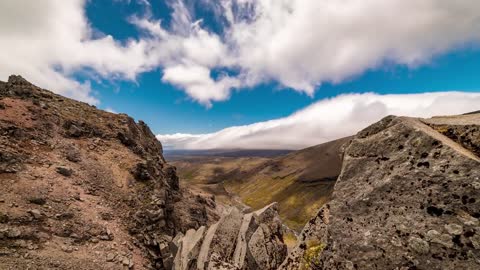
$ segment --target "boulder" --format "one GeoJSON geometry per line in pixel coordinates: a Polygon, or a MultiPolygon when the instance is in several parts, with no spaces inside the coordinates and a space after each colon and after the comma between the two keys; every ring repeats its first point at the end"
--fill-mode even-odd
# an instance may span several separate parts
{"type": "Polygon", "coordinates": [[[388,117],[358,133],[345,149],[342,171],[334,187],[333,200],[323,207],[302,231],[299,242],[279,269],[300,269],[304,267],[312,269],[479,269],[480,250],[474,247],[475,236],[479,234],[478,219],[480,211],[480,192],[473,183],[480,178],[480,159],[477,155],[478,140],[469,139],[464,133],[475,134],[480,128],[480,115],[424,119],[418,119],[402,117],[388,117]]]}
{"type": "Polygon", "coordinates": [[[237,237],[239,231],[243,216],[238,209],[232,208],[228,214],[221,218],[218,225],[209,247],[209,254],[216,253],[227,261],[229,261],[233,256],[234,251],[237,237]]]}
{"type": "Polygon", "coordinates": [[[56,168],[56,172],[64,176],[69,177],[73,174],[73,170],[69,168],[61,166],[60,166],[56,168]]]}
{"type": "Polygon", "coordinates": [[[75,146],[71,145],[72,146],[67,147],[67,149],[65,149],[65,158],[69,161],[76,163],[80,162],[81,160],[81,156],[80,152],[75,146]]]}
{"type": "Polygon", "coordinates": [[[42,205],[46,204],[46,198],[43,196],[33,196],[29,198],[28,199],[29,203],[33,204],[42,205]]]}
{"type": "Polygon", "coordinates": [[[199,254],[202,241],[204,237],[205,227],[203,226],[197,230],[191,229],[187,231],[185,235],[178,243],[179,249],[174,260],[175,270],[185,270],[192,269],[196,264],[197,258],[199,254]]]}
{"type": "Polygon", "coordinates": [[[197,268],[200,270],[204,270],[206,265],[208,265],[210,260],[209,253],[209,249],[217,229],[219,223],[216,223],[209,227],[206,233],[198,256],[197,263],[197,268]]]}
{"type": "Polygon", "coordinates": [[[35,209],[28,210],[28,213],[32,215],[31,216],[35,219],[40,219],[42,218],[42,214],[41,211],[40,211],[36,209],[35,209]]]}
{"type": "Polygon", "coordinates": [[[276,204],[272,204],[254,213],[243,214],[235,208],[230,209],[219,221],[205,230],[201,228],[194,233],[190,230],[179,242],[178,251],[174,263],[174,269],[226,269],[277,269],[286,256],[286,246],[283,242],[281,223],[277,211],[276,204]],[[197,242],[200,238],[201,245],[199,251],[192,252],[192,245],[185,246],[185,243],[197,242]],[[195,261],[195,266],[189,263],[195,261]]]}
{"type": "Polygon", "coordinates": [[[150,180],[152,177],[149,171],[149,169],[147,163],[137,163],[135,167],[131,171],[136,180],[141,181],[143,181],[150,180]]]}
{"type": "Polygon", "coordinates": [[[235,266],[239,268],[243,268],[248,247],[247,248],[247,244],[251,237],[254,233],[257,227],[255,223],[255,219],[253,217],[253,213],[250,213],[243,216],[242,223],[237,237],[236,244],[236,248],[234,254],[233,261],[235,266]]]}

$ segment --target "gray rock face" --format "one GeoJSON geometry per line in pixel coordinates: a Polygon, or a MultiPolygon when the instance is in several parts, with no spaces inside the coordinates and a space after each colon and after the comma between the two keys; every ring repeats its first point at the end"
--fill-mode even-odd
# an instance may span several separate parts
{"type": "Polygon", "coordinates": [[[480,180],[480,159],[476,154],[478,140],[458,136],[458,141],[453,140],[458,133],[468,129],[472,135],[480,129],[480,115],[444,119],[434,118],[436,127],[454,126],[448,136],[432,127],[432,121],[398,117],[388,117],[358,133],[345,150],[342,172],[334,188],[333,200],[322,208],[314,218],[305,226],[298,243],[280,269],[299,269],[303,267],[313,269],[480,269],[480,254],[475,237],[480,235],[479,219],[480,215],[480,191],[474,184],[480,180]],[[469,129],[460,126],[468,123],[469,129]]]}
{"type": "Polygon", "coordinates": [[[178,244],[179,250],[176,257],[175,256],[174,265],[179,269],[192,269],[194,266],[200,251],[201,242],[204,237],[205,229],[204,225],[197,230],[192,229],[188,230],[183,238],[179,240],[178,244]]]}
{"type": "Polygon", "coordinates": [[[252,213],[246,214],[240,213],[237,209],[233,208],[216,223],[211,226],[206,230],[202,227],[196,231],[192,230],[188,231],[185,236],[180,237],[178,248],[176,252],[173,269],[177,270],[192,269],[263,269],[277,269],[286,256],[286,246],[283,242],[282,227],[277,211],[276,204],[272,204],[262,209],[252,213]]]}

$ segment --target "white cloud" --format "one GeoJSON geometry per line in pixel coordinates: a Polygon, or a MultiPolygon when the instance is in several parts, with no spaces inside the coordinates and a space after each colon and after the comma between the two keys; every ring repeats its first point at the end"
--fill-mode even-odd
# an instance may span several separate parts
{"type": "Polygon", "coordinates": [[[231,89],[240,86],[240,80],[237,78],[232,78],[228,76],[221,76],[216,79],[212,78],[211,71],[214,68],[227,66],[230,60],[228,55],[227,48],[221,40],[219,36],[212,34],[201,28],[199,21],[192,23],[185,7],[181,6],[174,8],[174,13],[177,19],[174,24],[175,33],[167,32],[161,25],[161,21],[155,21],[145,18],[135,18],[131,21],[140,28],[149,32],[152,36],[150,42],[151,50],[149,54],[153,59],[158,59],[158,65],[163,66],[163,73],[162,80],[175,85],[182,89],[194,100],[207,106],[211,106],[211,101],[222,101],[228,99],[231,89]]]}
{"type": "Polygon", "coordinates": [[[110,107],[108,107],[104,109],[106,111],[111,113],[118,114],[118,112],[112,108],[110,107]]]}
{"type": "MultiPolygon", "coordinates": [[[[186,11],[178,7],[175,11],[176,21],[172,32],[167,32],[159,22],[148,17],[140,19],[133,17],[132,22],[142,30],[147,30],[149,35],[139,39],[131,39],[123,44],[108,35],[98,38],[93,35],[93,31],[84,13],[85,0],[62,1],[58,0],[33,1],[23,0],[6,0],[0,2],[0,62],[0,78],[6,78],[11,74],[21,74],[34,83],[64,95],[95,104],[99,102],[93,94],[88,82],[81,84],[74,79],[74,74],[86,70],[107,79],[116,79],[135,80],[138,74],[160,67],[177,70],[184,65],[195,65],[208,69],[203,84],[185,85],[177,78],[174,82],[186,89],[188,94],[194,99],[209,106],[211,100],[222,100],[228,97],[224,89],[235,86],[230,80],[223,79],[216,81],[210,78],[210,68],[217,66],[224,53],[224,45],[217,36],[212,35],[191,22],[186,11]],[[203,93],[202,85],[206,87],[215,86],[210,93],[203,93]]],[[[148,1],[144,1],[148,9],[148,1]]],[[[185,73],[192,69],[184,69],[185,73]]],[[[199,76],[195,74],[186,74],[192,76],[199,76]]]]}
{"type": "Polygon", "coordinates": [[[325,81],[338,82],[387,62],[414,66],[428,61],[433,56],[480,39],[480,2],[475,0],[429,0],[415,1],[393,0],[256,0],[224,0],[220,1],[202,0],[200,5],[213,10],[222,29],[222,35],[210,32],[203,25],[202,18],[197,16],[192,0],[167,0],[173,11],[171,25],[166,26],[151,14],[149,1],[139,0],[147,12],[129,19],[142,33],[140,38],[121,43],[111,36],[95,33],[85,15],[86,0],[48,0],[40,1],[18,0],[0,0],[0,77],[4,78],[13,73],[21,74],[34,83],[71,97],[93,103],[98,103],[88,82],[78,83],[74,75],[85,70],[95,78],[133,80],[141,73],[159,68],[163,70],[162,80],[176,85],[194,100],[208,106],[213,102],[228,99],[233,88],[247,88],[272,79],[287,87],[311,95],[316,87],[325,81]],[[214,77],[212,70],[231,69],[235,75],[214,77]]]}
{"type": "Polygon", "coordinates": [[[188,95],[199,102],[208,106],[211,106],[211,101],[220,101],[228,98],[231,89],[240,85],[240,82],[236,79],[225,76],[215,82],[210,76],[210,71],[208,68],[192,64],[190,65],[181,65],[165,68],[164,71],[163,80],[184,88],[188,95]]]}
{"type": "Polygon", "coordinates": [[[429,117],[437,115],[448,115],[459,114],[478,110],[480,105],[480,93],[446,92],[439,92],[435,93],[383,95],[373,93],[341,95],[333,98],[319,101],[287,117],[243,126],[236,126],[227,128],[214,133],[206,134],[184,134],[156,135],[166,148],[183,149],[204,149],[227,148],[262,149],[298,149],[318,144],[354,134],[369,125],[388,115],[396,115],[418,117],[429,117]]]}
{"type": "Polygon", "coordinates": [[[148,17],[135,19],[134,23],[158,39],[151,44],[156,50],[173,49],[159,58],[164,71],[163,80],[181,88],[193,99],[208,106],[214,101],[228,100],[232,89],[251,87],[263,82],[273,80],[286,87],[312,95],[317,86],[327,81],[336,83],[387,62],[411,66],[415,66],[427,62],[434,56],[460,46],[480,41],[480,2],[472,0],[449,1],[441,0],[405,1],[401,0],[331,1],[305,0],[245,0],[201,1],[205,8],[211,8],[218,17],[218,22],[223,24],[223,37],[202,28],[202,20],[196,16],[191,0],[172,0],[173,22],[170,31],[163,28],[160,22],[148,17]],[[227,68],[237,70],[238,76],[212,79],[211,71],[216,68],[227,68]]]}
{"type": "Polygon", "coordinates": [[[72,76],[75,72],[90,69],[104,77],[119,77],[132,80],[139,73],[151,68],[146,60],[146,42],[132,40],[123,45],[114,40],[111,36],[104,36],[100,38],[94,38],[92,30],[84,14],[85,0],[64,1],[60,0],[31,1],[25,0],[6,0],[0,2],[0,63],[0,77],[4,78],[13,73],[23,75],[29,80],[38,85],[68,96],[97,105],[98,101],[93,95],[89,83],[80,84],[72,76]]]}
{"type": "Polygon", "coordinates": [[[163,146],[169,149],[186,149],[188,148],[184,146],[188,144],[189,144],[193,141],[197,140],[201,140],[203,137],[209,135],[207,134],[190,134],[180,133],[177,133],[173,134],[157,135],[157,139],[159,139],[163,144],[163,146]]]}
{"type": "Polygon", "coordinates": [[[289,87],[312,94],[316,86],[325,81],[338,82],[369,69],[374,68],[386,61],[413,66],[429,60],[432,56],[472,41],[478,41],[480,37],[480,2],[472,0],[451,1],[447,0],[432,0],[412,1],[396,0],[330,1],[308,0],[261,0],[257,1],[233,0],[231,1],[250,10],[253,4],[253,19],[247,21],[234,19],[229,29],[228,41],[236,50],[238,63],[247,75],[255,82],[266,78],[276,80],[289,87]]]}

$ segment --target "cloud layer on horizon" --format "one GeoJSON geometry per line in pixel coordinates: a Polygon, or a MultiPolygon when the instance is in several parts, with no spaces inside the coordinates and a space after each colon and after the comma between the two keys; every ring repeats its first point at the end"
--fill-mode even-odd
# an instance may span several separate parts
{"type": "Polygon", "coordinates": [[[156,135],[166,149],[233,149],[237,148],[246,149],[299,149],[355,134],[362,129],[388,115],[393,115],[419,117],[429,117],[441,115],[452,115],[475,111],[480,109],[480,93],[448,92],[436,92],[436,93],[380,95],[375,93],[355,94],[347,94],[328,99],[321,100],[287,117],[248,125],[229,127],[214,133],[206,134],[174,134],[156,135]]]}
{"type": "Polygon", "coordinates": [[[61,1],[57,0],[32,1],[24,0],[6,0],[0,2],[0,62],[0,77],[5,78],[12,73],[22,74],[34,83],[70,97],[96,104],[100,101],[94,95],[88,79],[82,83],[76,80],[76,74],[82,73],[92,80],[106,79],[135,81],[138,75],[158,68],[162,70],[162,81],[176,85],[192,99],[206,106],[211,106],[213,102],[229,99],[232,89],[250,88],[267,81],[274,81],[285,87],[311,95],[322,82],[337,82],[379,66],[386,62],[403,65],[414,66],[428,62],[433,56],[480,41],[480,2],[475,0],[435,0],[413,1],[396,0],[334,1],[302,0],[244,0],[200,1],[204,8],[213,10],[222,29],[221,34],[209,31],[191,7],[194,0],[167,0],[172,10],[172,21],[167,27],[160,18],[153,17],[149,1],[141,0],[147,12],[133,16],[129,20],[141,33],[140,37],[121,42],[111,36],[95,32],[85,14],[86,0],[61,1]],[[227,70],[218,76],[212,76],[219,70],[227,70]]]}

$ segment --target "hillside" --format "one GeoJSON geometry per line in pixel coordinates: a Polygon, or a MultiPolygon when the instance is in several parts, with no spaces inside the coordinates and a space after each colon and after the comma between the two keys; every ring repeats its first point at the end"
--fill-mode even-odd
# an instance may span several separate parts
{"type": "Polygon", "coordinates": [[[348,138],[344,138],[277,157],[198,157],[174,162],[177,168],[166,162],[161,144],[143,121],[135,122],[130,116],[101,111],[92,106],[66,98],[32,85],[20,76],[10,76],[8,82],[0,82],[0,234],[0,269],[173,269],[177,270],[206,269],[440,269],[480,269],[480,113],[425,119],[389,116],[348,138]],[[284,224],[301,232],[296,240],[289,239],[284,224]],[[289,252],[286,246],[295,240],[289,252]]]}
{"type": "Polygon", "coordinates": [[[183,150],[165,149],[164,154],[165,158],[170,161],[183,160],[188,160],[196,158],[215,157],[229,157],[234,158],[251,157],[255,157],[272,158],[285,155],[289,153],[293,152],[293,150],[270,150],[254,149],[250,150],[246,149],[222,149],[200,150],[183,150]]]}
{"type": "MultiPolygon", "coordinates": [[[[207,226],[214,224],[219,227],[215,234],[222,235],[222,231],[229,233],[228,213],[239,211],[218,206],[212,194],[202,194],[187,188],[179,182],[175,167],[165,161],[162,146],[143,121],[135,122],[130,116],[102,111],[90,105],[63,97],[33,85],[21,77],[13,75],[5,82],[0,82],[0,181],[2,188],[0,195],[0,269],[86,269],[172,269],[175,263],[188,248],[190,232],[203,230],[207,226]],[[180,241],[185,234],[186,239],[180,241]]],[[[254,248],[249,251],[258,263],[274,259],[278,267],[287,253],[283,241],[283,230],[275,207],[270,207],[265,218],[253,218],[251,228],[260,231],[254,239],[256,245],[276,244],[283,254],[266,253],[254,248]],[[271,234],[265,234],[267,228],[271,228],[271,234]]],[[[223,249],[211,242],[211,247],[218,249],[207,253],[214,258],[223,249]]],[[[243,220],[235,219],[237,223],[243,220]]]]}
{"type": "Polygon", "coordinates": [[[215,157],[201,156],[187,157],[183,156],[181,160],[175,160],[171,162],[177,169],[180,182],[199,193],[204,194],[211,194],[215,196],[216,201],[221,206],[227,207],[231,206],[236,207],[245,211],[251,208],[244,204],[239,196],[228,191],[225,187],[225,180],[229,178],[229,173],[235,173],[238,171],[247,171],[269,160],[268,158],[250,157],[233,158],[229,157],[215,157]]]}
{"type": "Polygon", "coordinates": [[[299,241],[280,269],[480,269],[480,199],[480,113],[460,116],[438,117],[423,119],[390,116],[358,133],[346,147],[342,172],[335,185],[332,200],[321,208],[307,224],[299,237],[299,241]]]}
{"type": "MultiPolygon", "coordinates": [[[[325,159],[328,154],[343,148],[340,173],[334,184],[332,196],[305,225],[295,245],[279,268],[277,256],[283,257],[285,249],[276,233],[279,224],[273,214],[264,225],[257,226],[255,220],[265,220],[263,216],[265,209],[275,210],[276,204],[270,205],[250,215],[243,215],[236,211],[231,212],[212,226],[190,231],[189,235],[182,236],[180,240],[189,243],[176,258],[175,265],[180,266],[197,262],[197,269],[202,269],[211,245],[221,256],[210,256],[211,269],[385,269],[478,269],[480,265],[480,200],[480,113],[460,116],[438,117],[424,119],[389,116],[361,131],[353,137],[303,150],[277,159],[265,161],[251,169],[227,174],[233,179],[241,174],[247,181],[235,180],[223,180],[226,186],[233,181],[248,194],[258,194],[258,190],[276,192],[277,186],[261,175],[288,172],[288,165],[305,164],[304,157],[325,159]],[[256,244],[258,235],[272,235],[271,242],[256,244]],[[270,260],[260,259],[259,253],[270,254],[270,260]],[[266,181],[268,185],[263,186],[262,181],[266,181]],[[249,173],[259,176],[252,178],[249,173]],[[252,251],[256,256],[248,256],[252,251]]],[[[301,172],[294,170],[295,184],[326,181],[336,172],[328,166],[323,166],[324,174],[304,168],[301,172]]],[[[274,179],[283,183],[287,177],[274,179]]],[[[319,188],[312,188],[315,193],[319,188]]]]}
{"type": "Polygon", "coordinates": [[[10,76],[9,81],[0,83],[0,181],[2,188],[0,195],[0,269],[117,269],[126,268],[145,269],[150,268],[161,269],[170,268],[174,257],[166,248],[177,233],[212,223],[218,219],[215,209],[215,203],[208,197],[197,196],[179,187],[175,169],[163,159],[162,147],[145,123],[135,121],[126,115],[110,113],[98,110],[90,105],[65,98],[35,86],[18,76],[10,76]]]}
{"type": "Polygon", "coordinates": [[[209,193],[214,193],[222,203],[241,207],[241,202],[254,209],[259,209],[273,202],[278,202],[280,215],[288,226],[299,231],[320,206],[329,200],[336,179],[340,173],[342,161],[341,152],[342,145],[350,139],[344,138],[338,140],[297,151],[275,158],[247,157],[236,158],[226,157],[194,157],[172,162],[178,169],[180,180],[197,189],[209,193]]]}

